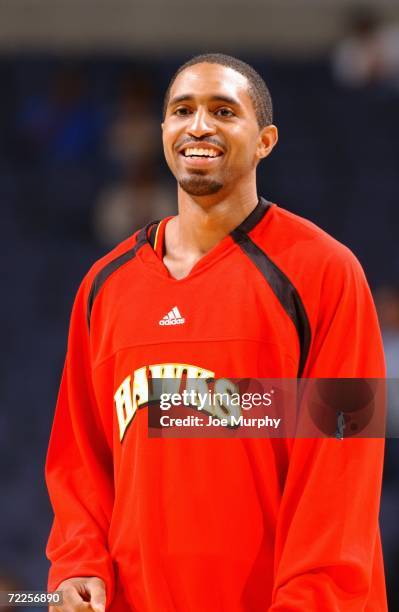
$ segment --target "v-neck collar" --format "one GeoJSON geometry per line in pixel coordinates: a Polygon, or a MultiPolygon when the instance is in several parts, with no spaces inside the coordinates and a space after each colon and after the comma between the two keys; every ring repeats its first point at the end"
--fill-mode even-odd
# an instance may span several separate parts
{"type": "Polygon", "coordinates": [[[174,217],[171,216],[148,225],[140,232],[138,239],[148,243],[149,249],[140,249],[139,254],[144,263],[150,266],[163,276],[176,283],[181,283],[186,281],[215,262],[236,244],[231,235],[246,234],[253,230],[256,226],[264,217],[271,206],[268,201],[260,197],[256,206],[250,214],[234,229],[199,259],[190,271],[185,277],[178,279],[172,276],[163,261],[165,254],[165,231],[168,221],[174,217]]]}

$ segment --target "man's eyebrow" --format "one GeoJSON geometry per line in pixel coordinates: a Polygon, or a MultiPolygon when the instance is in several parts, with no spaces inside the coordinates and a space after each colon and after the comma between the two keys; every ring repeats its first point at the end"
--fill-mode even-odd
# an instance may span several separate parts
{"type": "MultiPolygon", "coordinates": [[[[240,104],[238,100],[232,97],[224,95],[213,95],[210,97],[210,101],[215,102],[220,101],[230,105],[237,106],[240,104]]],[[[183,94],[179,96],[176,96],[169,101],[169,105],[174,105],[183,102],[193,101],[196,97],[191,94],[183,94]]]]}

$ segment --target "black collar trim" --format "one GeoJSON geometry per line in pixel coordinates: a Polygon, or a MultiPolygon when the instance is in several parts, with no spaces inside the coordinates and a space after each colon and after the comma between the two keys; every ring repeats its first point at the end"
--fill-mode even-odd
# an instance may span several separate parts
{"type": "MultiPolygon", "coordinates": [[[[264,198],[260,197],[256,206],[254,209],[241,224],[234,229],[231,233],[240,232],[246,234],[253,230],[264,217],[272,205],[264,198]]],[[[138,238],[138,243],[146,239],[154,250],[155,243],[155,237],[159,224],[163,221],[154,221],[147,225],[147,227],[142,230],[138,238]]]]}
{"type": "Polygon", "coordinates": [[[264,217],[272,205],[266,200],[264,198],[260,197],[256,206],[252,212],[248,216],[233,232],[237,232],[248,233],[255,228],[255,227],[264,217]]]}

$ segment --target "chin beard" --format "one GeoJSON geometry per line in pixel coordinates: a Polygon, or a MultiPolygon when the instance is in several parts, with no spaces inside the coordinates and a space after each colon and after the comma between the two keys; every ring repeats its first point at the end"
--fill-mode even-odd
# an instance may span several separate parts
{"type": "Polygon", "coordinates": [[[191,176],[182,178],[179,182],[180,187],[187,193],[190,195],[199,196],[205,196],[214,194],[218,192],[223,186],[223,184],[217,181],[202,175],[195,175],[191,176]]]}

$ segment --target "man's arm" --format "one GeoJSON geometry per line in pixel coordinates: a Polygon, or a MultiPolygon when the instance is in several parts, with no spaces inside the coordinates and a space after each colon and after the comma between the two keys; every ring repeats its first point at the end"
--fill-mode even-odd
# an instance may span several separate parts
{"type": "Polygon", "coordinates": [[[107,538],[113,502],[113,470],[110,443],[107,439],[96,402],[92,383],[89,338],[86,316],[87,291],[85,281],[78,292],[72,312],[67,353],[46,462],[46,480],[55,516],[47,547],[47,555],[51,562],[48,590],[54,590],[66,579],[80,577],[96,577],[105,583],[108,603],[113,597],[114,581],[112,562],[107,547],[107,538]]]}
{"type": "MultiPolygon", "coordinates": [[[[384,443],[381,439],[297,439],[293,441],[291,457],[278,520],[275,549],[275,574],[273,600],[270,612],[295,612],[301,610],[331,612],[336,611],[345,612],[363,610],[381,612],[387,609],[378,522],[384,443]]],[[[327,269],[320,299],[318,317],[312,321],[313,338],[304,378],[385,377],[385,370],[383,351],[377,319],[369,289],[360,266],[354,257],[348,255],[327,269]]]]}

